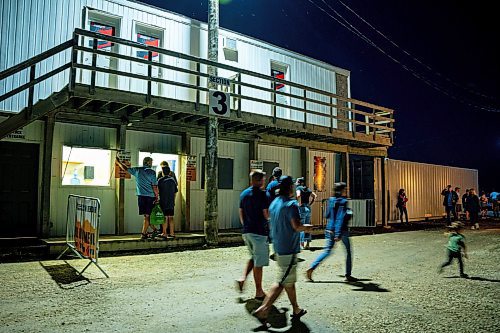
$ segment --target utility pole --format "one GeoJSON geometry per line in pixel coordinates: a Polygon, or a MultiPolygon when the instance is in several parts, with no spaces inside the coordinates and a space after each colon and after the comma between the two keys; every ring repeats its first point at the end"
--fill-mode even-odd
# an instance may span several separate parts
{"type": "MultiPolygon", "coordinates": [[[[218,146],[218,118],[215,116],[209,116],[206,126],[205,168],[206,172],[206,182],[205,186],[206,196],[206,206],[204,226],[204,234],[208,245],[218,245],[218,182],[217,178],[218,146]]],[[[218,38],[219,16],[219,0],[209,0],[208,19],[208,60],[218,63],[218,38]]],[[[212,66],[208,66],[208,74],[212,76],[217,76],[217,68],[212,66]]],[[[209,81],[208,86],[209,89],[217,89],[217,84],[209,81]]]]}

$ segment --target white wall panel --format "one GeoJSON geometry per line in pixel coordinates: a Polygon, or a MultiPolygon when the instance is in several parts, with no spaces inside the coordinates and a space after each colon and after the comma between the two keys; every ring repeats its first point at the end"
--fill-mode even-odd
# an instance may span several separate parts
{"type": "MultiPolygon", "coordinates": [[[[218,158],[229,158],[233,159],[233,190],[228,190],[222,189],[218,190],[218,214],[219,229],[224,229],[239,228],[240,226],[238,211],[239,209],[239,195],[245,188],[249,186],[249,173],[248,144],[246,143],[218,140],[218,158]]],[[[191,183],[191,230],[203,230],[203,226],[205,215],[205,191],[201,189],[201,168],[202,158],[205,153],[205,139],[201,138],[192,138],[191,143],[191,154],[197,156],[197,180],[191,183]]]]}
{"type": "MultiPolygon", "coordinates": [[[[112,172],[109,186],[62,186],[62,149],[63,145],[93,148],[113,149],[116,144],[116,129],[99,127],[56,123],[54,131],[54,138],[52,158],[51,193],[51,206],[50,213],[52,226],[50,230],[50,236],[61,236],[65,234],[67,199],[69,194],[74,194],[99,198],[101,202],[101,234],[113,234],[115,223],[115,183],[112,172]]],[[[112,154],[109,167],[112,171],[114,167],[114,154],[112,154]]]]}
{"type": "Polygon", "coordinates": [[[303,176],[301,168],[300,149],[296,148],[266,145],[258,145],[258,159],[267,162],[274,162],[279,163],[279,167],[283,170],[283,174],[292,176],[294,178],[303,176]]]}

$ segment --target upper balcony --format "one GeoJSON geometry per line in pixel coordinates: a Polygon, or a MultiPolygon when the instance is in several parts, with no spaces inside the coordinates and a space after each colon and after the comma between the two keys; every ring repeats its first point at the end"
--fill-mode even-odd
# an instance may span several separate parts
{"type": "Polygon", "coordinates": [[[286,80],[188,55],[76,28],[73,39],[4,71],[0,73],[0,91],[7,91],[0,96],[0,105],[17,97],[17,112],[0,125],[0,138],[50,112],[57,112],[58,121],[80,122],[106,126],[127,123],[141,130],[201,131],[209,116],[207,80],[207,65],[218,68],[218,76],[226,78],[228,84],[219,86],[219,90],[230,93],[230,115],[226,118],[220,118],[220,129],[224,132],[258,136],[277,136],[343,144],[355,147],[371,148],[392,146],[394,127],[393,110],[286,80]],[[103,48],[102,45],[120,46],[103,48]],[[5,89],[9,80],[9,90],[5,89]]]}

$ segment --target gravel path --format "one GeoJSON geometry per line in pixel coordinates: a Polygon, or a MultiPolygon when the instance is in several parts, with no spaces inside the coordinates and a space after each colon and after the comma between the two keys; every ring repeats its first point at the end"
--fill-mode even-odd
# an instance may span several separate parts
{"type": "MultiPolygon", "coordinates": [[[[81,260],[12,263],[0,265],[0,332],[250,332],[259,326],[257,321],[247,313],[259,304],[252,300],[253,280],[249,284],[240,301],[233,287],[233,280],[240,276],[247,254],[245,247],[146,255],[102,258],[99,262],[112,278],[107,279],[93,266],[84,274],[89,280],[77,280],[73,268],[82,269],[87,263],[81,260]]],[[[304,283],[303,272],[320,251],[305,251],[300,256],[307,260],[299,267],[300,275],[297,285],[299,304],[309,310],[301,323],[291,326],[288,318],[290,305],[285,295],[278,299],[272,321],[275,332],[500,332],[500,245],[499,241],[500,229],[490,229],[477,232],[465,231],[470,259],[465,261],[465,270],[472,278],[459,279],[457,263],[446,268],[443,274],[437,275],[437,267],[445,258],[446,237],[438,230],[421,231],[352,237],[355,261],[353,275],[363,280],[358,284],[345,284],[342,279],[344,254],[340,248],[315,271],[315,283],[304,283]]],[[[275,275],[274,262],[264,270],[264,287],[268,289],[275,275]]],[[[315,240],[313,245],[318,247],[323,244],[323,240],[315,240]]]]}

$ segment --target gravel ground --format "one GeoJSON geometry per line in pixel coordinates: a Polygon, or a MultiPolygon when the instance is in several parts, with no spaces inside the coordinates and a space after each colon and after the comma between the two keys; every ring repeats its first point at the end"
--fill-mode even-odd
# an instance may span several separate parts
{"type": "MultiPolygon", "coordinates": [[[[84,274],[87,279],[76,279],[75,269],[82,269],[86,264],[84,260],[49,261],[0,264],[0,332],[250,332],[257,329],[260,324],[248,313],[259,304],[252,300],[253,284],[251,278],[241,299],[234,289],[233,280],[240,276],[247,254],[246,247],[236,247],[172,253],[100,258],[100,263],[111,277],[106,279],[96,267],[90,267],[84,274]]],[[[290,307],[285,294],[278,300],[271,321],[274,332],[498,332],[500,328],[500,257],[499,228],[473,232],[465,231],[470,259],[465,261],[465,269],[471,279],[459,279],[457,263],[447,267],[442,275],[437,275],[437,267],[445,258],[446,239],[441,230],[418,231],[353,237],[354,261],[353,275],[363,280],[359,283],[346,284],[340,276],[344,268],[344,252],[340,249],[315,271],[315,283],[305,283],[303,273],[319,251],[306,251],[300,254],[306,261],[299,267],[298,296],[299,304],[310,312],[301,321],[292,326],[289,319],[290,307]]],[[[274,262],[264,272],[264,285],[266,289],[272,284],[275,273],[274,262]]],[[[321,247],[324,240],[315,240],[313,246],[321,247]]]]}

